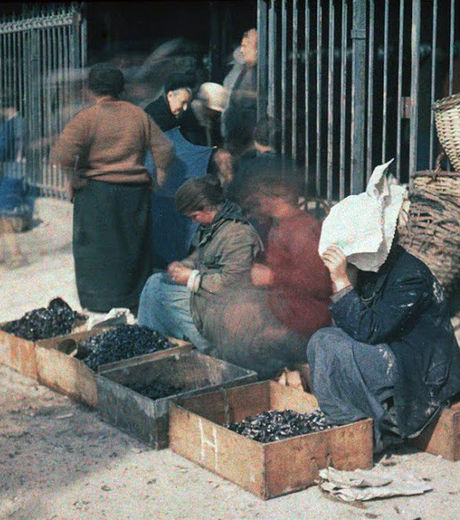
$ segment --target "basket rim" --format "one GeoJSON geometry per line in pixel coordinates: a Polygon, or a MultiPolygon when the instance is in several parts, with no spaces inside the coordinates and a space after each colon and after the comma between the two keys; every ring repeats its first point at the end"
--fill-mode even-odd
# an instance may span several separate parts
{"type": "Polygon", "coordinates": [[[433,170],[426,170],[424,171],[419,171],[412,173],[412,177],[424,176],[437,177],[450,177],[455,178],[459,177],[460,179],[460,172],[455,172],[441,171],[437,172],[433,170]]]}
{"type": "Polygon", "coordinates": [[[437,111],[445,110],[451,108],[452,108],[460,104],[460,93],[456,93],[456,94],[442,98],[436,101],[432,104],[432,110],[437,111]]]}

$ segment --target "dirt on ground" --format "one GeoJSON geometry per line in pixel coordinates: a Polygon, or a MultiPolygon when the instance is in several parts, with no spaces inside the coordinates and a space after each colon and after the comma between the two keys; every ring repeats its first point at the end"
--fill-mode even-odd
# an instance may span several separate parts
{"type": "MultiPolygon", "coordinates": [[[[431,483],[433,490],[421,496],[393,498],[352,505],[335,501],[323,494],[317,486],[279,498],[263,501],[229,482],[173,453],[169,449],[156,451],[102,421],[97,412],[56,393],[0,364],[0,518],[32,520],[118,519],[179,520],[231,520],[255,519],[262,520],[375,519],[428,520],[437,519],[460,520],[460,462],[455,463],[405,447],[380,457],[377,463],[408,472],[431,483]]],[[[38,205],[35,228],[17,238],[29,261],[27,265],[14,269],[0,265],[0,322],[20,317],[24,312],[45,305],[55,296],[61,296],[75,308],[79,308],[75,284],[71,251],[71,205],[65,202],[43,199],[38,205]]]]}

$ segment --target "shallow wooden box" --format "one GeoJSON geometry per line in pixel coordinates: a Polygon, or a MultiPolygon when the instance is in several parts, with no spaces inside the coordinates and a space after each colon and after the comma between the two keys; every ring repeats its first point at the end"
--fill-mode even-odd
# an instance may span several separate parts
{"type": "Polygon", "coordinates": [[[409,441],[412,445],[426,452],[436,455],[440,455],[447,460],[456,461],[460,460],[460,401],[455,403],[449,408],[443,410],[438,420],[431,425],[418,437],[409,441]]]}
{"type": "MultiPolygon", "coordinates": [[[[36,343],[35,350],[38,378],[40,383],[71,397],[83,402],[92,407],[97,407],[98,401],[95,374],[85,363],[68,354],[81,342],[94,335],[102,333],[111,327],[106,328],[96,328],[90,331],[45,340],[41,340],[36,343]]],[[[176,347],[104,365],[98,366],[98,372],[122,366],[129,366],[144,360],[158,359],[181,352],[189,352],[192,348],[191,344],[181,340],[170,338],[171,342],[177,345],[176,347]]]]}
{"type": "Polygon", "coordinates": [[[241,368],[224,361],[194,351],[157,360],[145,361],[132,365],[104,371],[96,376],[99,403],[98,408],[103,419],[157,449],[166,448],[169,443],[169,402],[177,397],[194,395],[219,388],[244,384],[257,380],[257,374],[253,371],[241,368]],[[153,400],[125,386],[133,383],[146,384],[155,381],[183,388],[185,391],[179,394],[153,400]]]}
{"type": "MultiPolygon", "coordinates": [[[[0,363],[10,367],[20,373],[31,378],[38,379],[37,367],[35,349],[36,342],[18,337],[0,329],[0,363]]],[[[76,325],[80,330],[86,326],[83,321],[76,325]]],[[[6,325],[12,322],[5,322],[0,324],[0,328],[6,325]]],[[[66,336],[59,336],[54,339],[61,339],[66,336]]]]}
{"type": "Polygon", "coordinates": [[[233,482],[264,500],[306,488],[318,478],[318,469],[330,466],[343,470],[371,467],[373,454],[372,419],[367,419],[352,424],[265,444],[240,435],[222,426],[228,422],[236,422],[263,411],[291,409],[303,413],[308,413],[318,406],[315,397],[298,389],[281,385],[272,381],[266,381],[227,390],[225,394],[215,392],[176,401],[170,405],[170,448],[175,452],[233,482]]]}

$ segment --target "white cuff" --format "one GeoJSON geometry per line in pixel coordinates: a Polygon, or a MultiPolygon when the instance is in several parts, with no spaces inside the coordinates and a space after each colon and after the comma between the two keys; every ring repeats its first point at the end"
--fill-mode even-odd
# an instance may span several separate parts
{"type": "Polygon", "coordinates": [[[197,270],[192,270],[192,271],[189,278],[187,282],[187,288],[192,292],[197,292],[200,286],[201,280],[201,276],[199,271],[197,270]]]}

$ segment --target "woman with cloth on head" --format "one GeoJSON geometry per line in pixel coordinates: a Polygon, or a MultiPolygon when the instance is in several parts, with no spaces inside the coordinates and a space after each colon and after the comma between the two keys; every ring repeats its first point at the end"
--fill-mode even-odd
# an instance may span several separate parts
{"type": "Polygon", "coordinates": [[[136,311],[141,290],[151,272],[150,232],[151,220],[150,210],[151,180],[144,163],[146,150],[152,151],[158,170],[165,170],[173,156],[173,145],[153,121],[141,108],[118,98],[124,87],[123,73],[113,65],[101,63],[93,66],[89,72],[88,85],[92,105],[78,113],[65,127],[52,150],[51,161],[60,165],[71,178],[71,196],[74,202],[73,231],[73,250],[78,294],[82,307],[94,312],[106,312],[115,307],[126,307],[136,311]]]}
{"type": "Polygon", "coordinates": [[[213,328],[207,331],[209,339],[216,345],[216,356],[233,363],[256,371],[261,379],[273,378],[285,367],[295,368],[296,364],[304,363],[305,348],[311,335],[320,328],[331,324],[328,308],[331,285],[330,277],[317,252],[321,226],[313,217],[298,207],[299,183],[292,171],[291,176],[269,171],[267,166],[267,172],[248,179],[240,191],[245,194],[244,208],[259,219],[268,218],[273,220],[268,236],[267,247],[264,263],[255,263],[251,271],[252,286],[234,288],[226,292],[220,303],[214,310],[213,328]]]}
{"type": "Polygon", "coordinates": [[[333,302],[330,308],[336,326],[319,330],[309,341],[307,353],[313,390],[326,417],[332,424],[344,424],[368,417],[374,420],[375,451],[379,452],[387,446],[418,435],[440,412],[460,390],[460,352],[449,317],[443,292],[438,282],[426,265],[399,246],[396,232],[398,213],[403,201],[379,178],[368,193],[349,197],[334,207],[324,223],[320,246],[323,260],[330,273],[333,285],[333,302]],[[370,194],[380,186],[384,195],[384,210],[373,213],[370,194]],[[367,252],[361,247],[363,243],[379,234],[383,226],[383,239],[378,249],[370,247],[367,252]],[[333,236],[338,229],[342,230],[340,240],[333,236]],[[366,237],[366,229],[376,229],[366,237]],[[336,239],[341,243],[341,247],[333,243],[336,239]]]}
{"type": "Polygon", "coordinates": [[[188,179],[176,192],[175,199],[177,210],[199,224],[193,243],[194,248],[191,254],[180,262],[173,262],[168,267],[167,273],[156,273],[149,278],[142,292],[139,304],[138,323],[167,335],[188,340],[202,352],[210,352],[212,344],[207,340],[207,331],[212,324],[214,306],[226,289],[236,285],[241,286],[250,284],[250,269],[253,262],[263,247],[259,237],[237,205],[225,199],[220,185],[214,178],[206,177],[188,179]]]}

